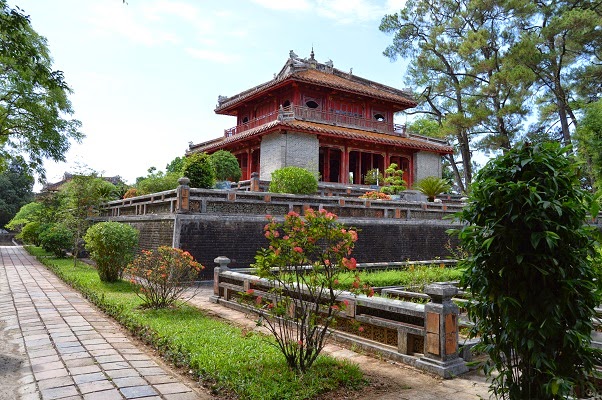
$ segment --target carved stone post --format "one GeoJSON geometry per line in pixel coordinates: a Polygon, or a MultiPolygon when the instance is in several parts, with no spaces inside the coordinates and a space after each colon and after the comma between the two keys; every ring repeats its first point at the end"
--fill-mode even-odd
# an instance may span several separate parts
{"type": "Polygon", "coordinates": [[[251,173],[250,186],[250,191],[257,192],[261,191],[260,190],[259,173],[257,172],[253,172],[251,173]]]}
{"type": "Polygon", "coordinates": [[[179,185],[176,190],[177,196],[177,200],[176,213],[185,213],[189,212],[190,208],[189,198],[190,196],[190,187],[188,186],[190,182],[189,178],[183,177],[178,180],[179,185]]]}
{"type": "MultiPolygon", "coordinates": [[[[229,270],[228,264],[232,261],[230,259],[224,256],[219,256],[214,259],[214,262],[220,266],[214,268],[214,280],[213,284],[214,294],[209,297],[210,301],[215,302],[213,303],[218,303],[221,296],[220,293],[220,289],[219,285],[220,281],[220,272],[229,270]]],[[[228,289],[224,288],[223,291],[223,297],[228,301],[228,289]]]]}
{"type": "Polygon", "coordinates": [[[466,364],[458,355],[458,322],[459,308],[452,302],[452,297],[457,294],[458,289],[454,285],[446,283],[435,283],[425,287],[424,292],[431,297],[431,301],[425,305],[425,324],[426,332],[424,350],[424,356],[418,362],[428,370],[445,378],[449,378],[468,371],[466,364]]]}

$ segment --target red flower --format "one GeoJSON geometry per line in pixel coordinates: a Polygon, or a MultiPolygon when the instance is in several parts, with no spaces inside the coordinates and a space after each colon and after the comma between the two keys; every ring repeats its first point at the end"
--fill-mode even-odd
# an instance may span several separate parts
{"type": "Polygon", "coordinates": [[[293,248],[293,252],[294,251],[298,253],[303,253],[303,249],[301,247],[297,246],[293,248]]]}
{"type": "Polygon", "coordinates": [[[262,301],[262,296],[258,296],[255,300],[257,305],[261,305],[262,301]]]}
{"type": "Polygon", "coordinates": [[[342,261],[343,266],[350,270],[355,270],[357,267],[357,262],[355,258],[349,258],[351,259],[343,258],[342,261]]]}
{"type": "Polygon", "coordinates": [[[246,292],[247,295],[252,295],[254,294],[254,290],[252,289],[248,289],[246,292]]]}
{"type": "Polygon", "coordinates": [[[364,327],[362,326],[361,325],[358,329],[359,332],[364,332],[364,327]]]}

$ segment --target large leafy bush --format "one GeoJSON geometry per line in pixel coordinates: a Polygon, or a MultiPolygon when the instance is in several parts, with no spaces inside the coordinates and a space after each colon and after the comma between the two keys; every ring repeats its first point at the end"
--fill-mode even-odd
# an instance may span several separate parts
{"type": "Polygon", "coordinates": [[[241,179],[242,173],[237,159],[230,151],[220,150],[208,156],[214,169],[216,178],[219,181],[224,181],[228,180],[232,182],[237,182],[241,179]]]}
{"type": "Polygon", "coordinates": [[[90,252],[90,256],[97,266],[101,281],[112,282],[117,281],[121,276],[123,270],[133,258],[136,245],[137,247],[139,234],[137,230],[129,225],[116,222],[102,222],[94,225],[88,229],[84,237],[86,249],[90,252]]]}
{"type": "Polygon", "coordinates": [[[556,143],[544,143],[535,145],[523,145],[488,163],[477,175],[468,204],[460,214],[461,220],[467,224],[458,232],[461,243],[469,252],[463,284],[473,297],[468,307],[470,319],[474,322],[473,335],[482,337],[479,349],[491,357],[485,364],[485,372],[497,370],[491,388],[496,397],[515,399],[554,399],[567,398],[573,388],[587,380],[595,365],[601,361],[600,352],[591,348],[592,317],[596,316],[594,309],[600,302],[600,283],[592,263],[594,246],[585,223],[587,194],[581,188],[574,158],[556,143]]]}
{"type": "Polygon", "coordinates": [[[73,240],[74,234],[64,223],[53,223],[51,224],[47,224],[41,231],[38,236],[39,242],[44,250],[51,252],[58,258],[62,258],[66,256],[66,250],[71,249],[73,244],[73,240]]]}
{"type": "Polygon", "coordinates": [[[190,187],[197,188],[212,188],[215,182],[215,172],[208,155],[205,153],[193,153],[185,158],[182,174],[190,179],[190,187]]]}
{"type": "Polygon", "coordinates": [[[317,179],[315,175],[309,171],[303,168],[293,166],[289,166],[277,170],[272,173],[272,179],[270,183],[269,190],[270,192],[279,193],[304,194],[312,194],[316,193],[318,186],[317,179]]]}

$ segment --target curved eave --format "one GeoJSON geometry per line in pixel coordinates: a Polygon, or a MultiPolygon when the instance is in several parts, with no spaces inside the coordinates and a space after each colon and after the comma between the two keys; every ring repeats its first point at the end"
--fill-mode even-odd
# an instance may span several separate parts
{"type": "Polygon", "coordinates": [[[351,128],[341,128],[328,125],[298,121],[273,121],[259,127],[228,137],[195,145],[189,147],[188,153],[207,151],[215,151],[226,148],[230,145],[238,143],[252,137],[257,137],[280,130],[290,129],[299,132],[317,134],[324,136],[336,138],[345,138],[368,143],[375,143],[405,148],[420,151],[427,151],[442,154],[453,154],[453,149],[449,146],[440,145],[427,141],[382,134],[378,134],[351,128]]]}
{"type": "Polygon", "coordinates": [[[300,73],[296,73],[268,82],[234,96],[215,109],[214,113],[225,115],[235,115],[234,111],[241,103],[253,100],[265,94],[270,90],[274,90],[287,85],[293,82],[300,82],[323,86],[327,88],[386,101],[396,105],[397,111],[400,111],[417,106],[417,102],[397,95],[387,93],[383,91],[379,94],[369,90],[354,89],[312,78],[304,76],[300,76],[300,73]]]}

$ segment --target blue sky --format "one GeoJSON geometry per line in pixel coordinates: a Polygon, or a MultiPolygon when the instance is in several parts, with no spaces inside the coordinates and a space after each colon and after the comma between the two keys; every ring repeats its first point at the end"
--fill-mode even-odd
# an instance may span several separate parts
{"type": "Polygon", "coordinates": [[[405,63],[400,60],[392,62],[381,54],[393,39],[377,30],[384,14],[399,11],[405,0],[225,0],[221,1],[165,0],[110,0],[9,0],[11,6],[20,6],[30,17],[34,29],[47,38],[55,69],[62,70],[74,93],[71,97],[76,118],[83,122],[82,131],[87,135],[82,144],[74,144],[66,156],[67,163],[45,162],[49,182],[58,181],[65,171],[75,171],[78,165],[85,165],[107,176],[119,175],[131,184],[152,165],[162,171],[170,160],[185,153],[189,142],[197,143],[221,136],[224,130],[235,125],[235,118],[213,113],[219,95],[229,96],[269,80],[280,70],[292,49],[301,57],[308,57],[312,47],[319,62],[332,60],[335,67],[344,71],[353,68],[353,74],[399,88],[404,88],[405,63]]]}

